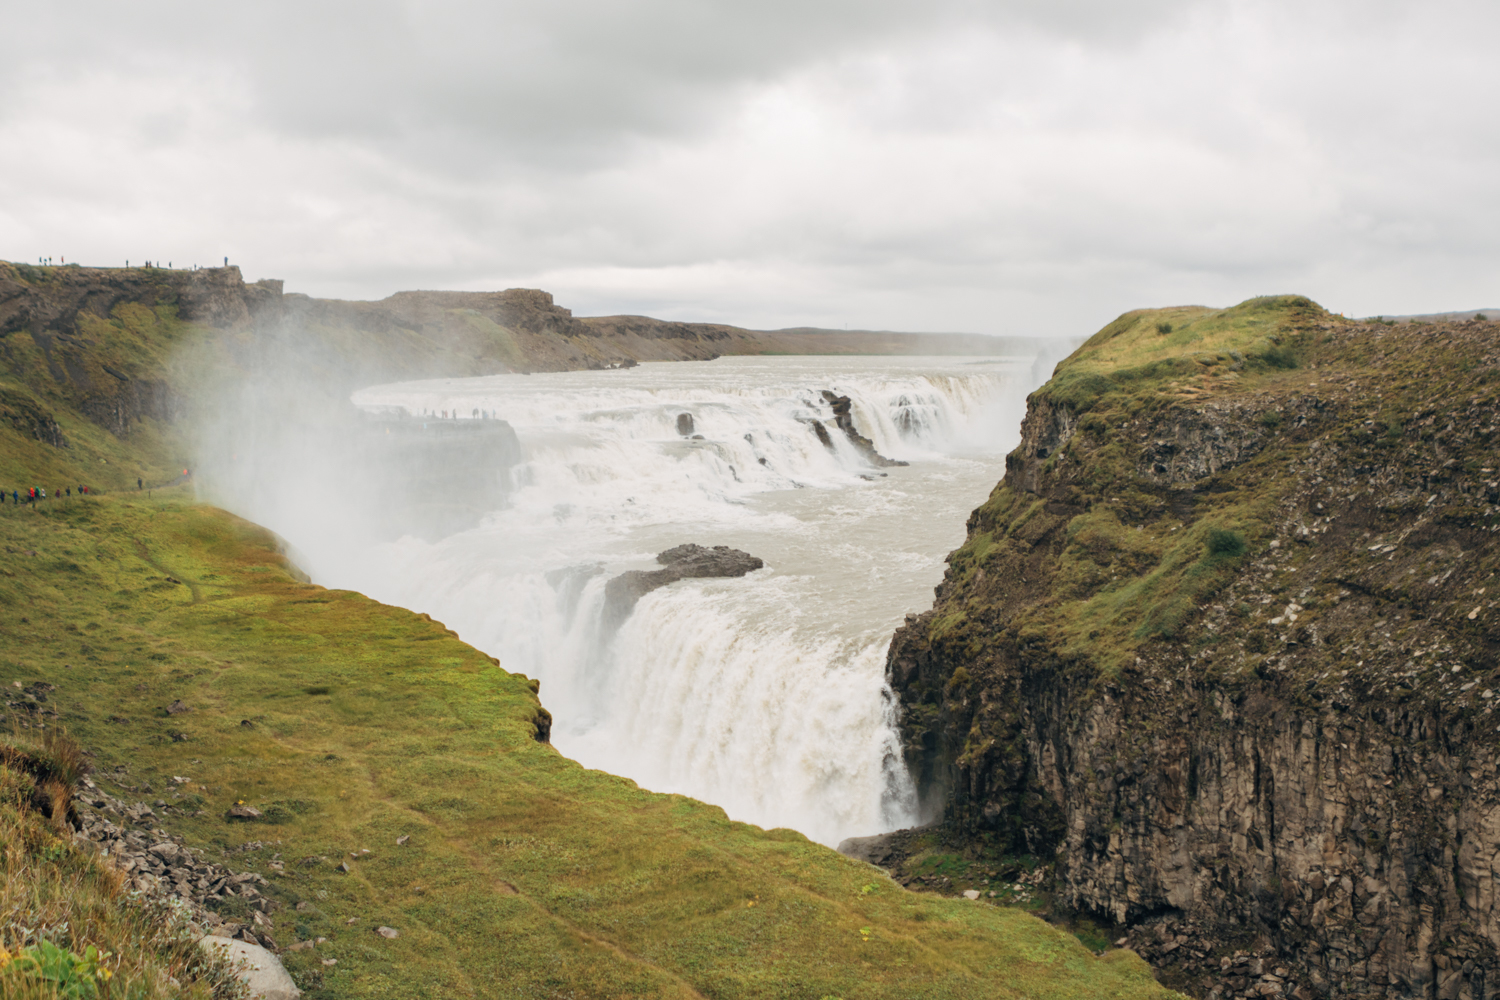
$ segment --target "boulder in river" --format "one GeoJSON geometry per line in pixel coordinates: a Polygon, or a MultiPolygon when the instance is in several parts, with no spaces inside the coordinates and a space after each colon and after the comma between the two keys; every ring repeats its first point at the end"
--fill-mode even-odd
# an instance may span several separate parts
{"type": "Polygon", "coordinates": [[[665,568],[651,571],[628,571],[608,581],[605,588],[605,622],[608,627],[615,628],[627,618],[640,598],[651,591],[681,579],[690,578],[739,577],[764,567],[763,560],[742,551],[723,546],[707,547],[689,543],[671,548],[658,554],[656,559],[665,568]]]}

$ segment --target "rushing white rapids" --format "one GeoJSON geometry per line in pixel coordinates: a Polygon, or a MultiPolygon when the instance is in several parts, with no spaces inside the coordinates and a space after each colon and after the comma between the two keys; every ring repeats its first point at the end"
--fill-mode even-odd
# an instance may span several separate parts
{"type": "Polygon", "coordinates": [[[479,527],[438,541],[361,542],[327,522],[319,504],[268,503],[247,513],[286,535],[315,581],[430,613],[512,670],[540,678],[557,748],[582,763],[721,805],[736,819],[797,829],[824,843],[910,824],[917,819],[894,728],[894,704],[884,683],[884,651],[903,614],[928,607],[947,552],[962,541],[966,517],[1002,475],[1004,453],[1015,444],[1025,394],[1038,380],[1031,359],[760,357],[641,365],[637,369],[428,381],[370,388],[355,394],[356,405],[425,414],[489,412],[514,426],[524,450],[507,507],[489,514],[479,527]],[[654,568],[654,553],[684,542],[737,547],[765,559],[766,568],[743,578],[681,581],[646,595],[615,635],[601,634],[600,617],[605,581],[625,569],[654,568]],[[852,398],[855,423],[883,455],[910,461],[909,467],[871,469],[832,422],[823,388],[852,398]],[[678,433],[682,413],[691,414],[696,440],[678,433]],[[833,448],[820,443],[811,419],[826,423],[833,448]]]}

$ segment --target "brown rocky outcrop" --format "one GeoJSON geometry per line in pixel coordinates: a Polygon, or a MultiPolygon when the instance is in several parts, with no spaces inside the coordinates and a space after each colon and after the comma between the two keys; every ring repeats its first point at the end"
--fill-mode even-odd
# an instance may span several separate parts
{"type": "Polygon", "coordinates": [[[180,319],[222,329],[243,322],[264,312],[273,311],[281,293],[281,281],[264,281],[247,287],[237,266],[196,270],[174,270],[155,268],[131,268],[33,267],[0,262],[0,338],[21,331],[79,336],[78,317],[84,314],[106,319],[122,302],[174,307],[180,319]]]}
{"type": "MultiPolygon", "coordinates": [[[[821,396],[832,408],[835,424],[865,460],[875,467],[907,466],[908,462],[893,460],[879,454],[871,440],[859,432],[852,418],[852,400],[847,396],[841,396],[829,390],[822,390],[821,396]]],[[[818,435],[826,447],[830,444],[820,422],[816,422],[815,431],[824,431],[818,435]]]]}
{"type": "Polygon", "coordinates": [[[1212,347],[1155,375],[1061,376],[1034,396],[1003,483],[969,521],[970,541],[953,555],[934,610],[910,619],[891,644],[888,675],[902,702],[906,757],[930,808],[974,849],[1036,854],[1055,863],[1051,890],[1062,905],[1115,925],[1172,983],[1196,996],[1397,997],[1488,1000],[1500,995],[1500,719],[1500,540],[1500,325],[1474,322],[1432,329],[1352,324],[1292,300],[1284,305],[1277,349],[1260,362],[1212,347]]]}

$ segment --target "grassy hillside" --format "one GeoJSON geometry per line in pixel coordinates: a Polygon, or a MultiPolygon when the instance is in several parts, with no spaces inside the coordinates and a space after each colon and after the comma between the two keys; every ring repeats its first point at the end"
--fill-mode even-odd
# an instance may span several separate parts
{"type": "MultiPolygon", "coordinates": [[[[1308,461],[1332,455],[1356,456],[1369,470],[1392,462],[1421,477],[1432,459],[1431,434],[1412,430],[1416,419],[1432,420],[1435,407],[1493,400],[1495,374],[1485,325],[1455,340],[1451,330],[1391,329],[1337,318],[1301,296],[1256,298],[1224,310],[1190,307],[1129,312],[1089,339],[1034,396],[1030,438],[1010,461],[1014,472],[975,513],[967,543],[953,554],[945,592],[998,595],[1000,582],[982,571],[1011,559],[1035,564],[1029,579],[1048,577],[1049,587],[1024,602],[1017,623],[1023,637],[1043,638],[1056,653],[1113,674],[1152,644],[1184,637],[1204,602],[1220,591],[1282,530],[1308,461]],[[1060,529],[1063,544],[1056,549],[1033,544],[1060,529]],[[1037,487],[1048,481],[1062,485],[1061,491],[1037,487]]],[[[1488,460],[1484,440],[1464,461],[1471,477],[1488,460]]],[[[957,627],[965,601],[957,601],[938,628],[957,627]]],[[[1308,521],[1326,516],[1318,509],[1297,515],[1308,521]]]]}
{"type": "Polygon", "coordinates": [[[423,616],[297,581],[266,532],[179,495],[100,497],[3,512],[0,532],[10,556],[0,579],[0,683],[50,681],[66,727],[94,754],[95,781],[123,795],[171,795],[168,827],[194,844],[230,847],[254,839],[271,845],[236,864],[286,860],[268,892],[287,906],[274,917],[280,942],[325,935],[332,943],[285,958],[314,996],[653,996],[776,997],[1153,996],[1158,992],[1142,964],[1125,952],[1096,960],[1072,937],[1020,912],[908,894],[878,872],[788,832],[731,823],[715,806],[642,791],[626,780],[583,769],[536,740],[536,685],[511,674],[423,616]],[[264,823],[231,824],[222,817],[239,800],[263,810],[264,823]],[[193,711],[168,717],[163,707],[179,699],[193,711]],[[373,935],[378,924],[399,929],[396,941],[373,935]],[[192,779],[169,794],[171,775],[192,779]]]}

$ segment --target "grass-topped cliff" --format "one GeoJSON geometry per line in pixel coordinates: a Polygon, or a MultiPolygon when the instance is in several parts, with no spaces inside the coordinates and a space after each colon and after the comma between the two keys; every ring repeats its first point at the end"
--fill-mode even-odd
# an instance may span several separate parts
{"type": "MultiPolygon", "coordinates": [[[[67,298],[64,277],[13,272],[0,307],[4,344],[0,383],[20,401],[0,425],[0,474],[20,486],[92,485],[95,493],[0,509],[0,685],[13,743],[30,745],[57,726],[84,748],[92,786],[77,786],[79,805],[124,831],[109,861],[96,861],[29,812],[38,803],[0,781],[0,829],[31,831],[6,843],[9,905],[0,916],[0,945],[10,957],[45,940],[86,959],[92,944],[153,996],[208,995],[216,974],[182,958],[179,937],[155,938],[108,868],[131,866],[130,883],[182,894],[207,908],[205,920],[273,942],[308,997],[1094,998],[1164,997],[1142,962],[1125,951],[1098,959],[1074,937],[1016,910],[910,894],[876,870],[787,832],[734,823],[718,808],[583,768],[552,750],[536,683],[513,674],[427,617],[305,582],[267,531],[194,500],[189,483],[172,486],[202,382],[183,384],[183,373],[216,375],[252,316],[215,326],[196,278],[163,276],[132,288],[110,285],[114,299],[67,298]],[[262,876],[259,896],[152,872],[146,844],[179,845],[232,870],[262,876]],[[159,384],[183,409],[108,407],[135,383],[159,384]],[[243,821],[227,815],[240,805],[261,814],[243,821]],[[158,485],[149,495],[134,489],[137,476],[158,485]]],[[[14,992],[29,968],[10,962],[0,972],[14,992]]]]}
{"type": "Polygon", "coordinates": [[[1302,297],[1269,297],[1223,310],[1188,308],[1129,312],[1087,341],[1035,395],[1004,480],[972,517],[932,609],[895,636],[890,673],[902,699],[908,758],[954,837],[983,852],[1032,854],[1056,865],[1049,885],[1058,904],[1123,926],[1157,960],[1236,997],[1263,985],[1232,953],[1263,948],[1288,967],[1282,985],[1310,996],[1485,996],[1500,980],[1500,918],[1490,857],[1500,826],[1496,725],[1500,488],[1500,323],[1393,326],[1341,319],[1302,297]]]}

